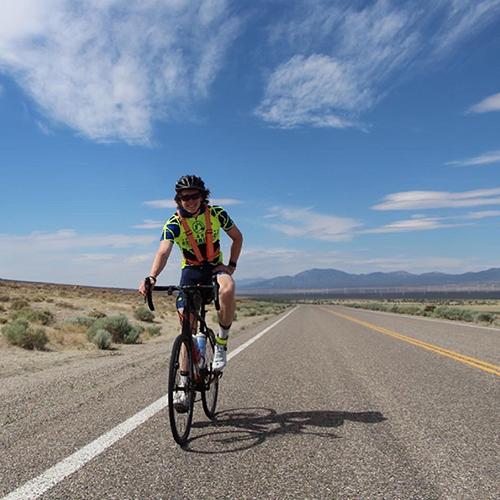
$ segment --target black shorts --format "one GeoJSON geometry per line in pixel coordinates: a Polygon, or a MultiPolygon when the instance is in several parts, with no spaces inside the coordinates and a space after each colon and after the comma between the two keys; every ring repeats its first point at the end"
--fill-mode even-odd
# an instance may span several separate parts
{"type": "MultiPolygon", "coordinates": [[[[186,266],[181,272],[180,285],[194,285],[198,284],[205,285],[211,285],[215,267],[214,265],[208,265],[204,266],[186,266]]],[[[201,292],[205,303],[209,303],[213,298],[212,290],[201,290],[201,292]]],[[[177,296],[176,305],[177,309],[184,308],[185,302],[182,292],[177,296]]]]}

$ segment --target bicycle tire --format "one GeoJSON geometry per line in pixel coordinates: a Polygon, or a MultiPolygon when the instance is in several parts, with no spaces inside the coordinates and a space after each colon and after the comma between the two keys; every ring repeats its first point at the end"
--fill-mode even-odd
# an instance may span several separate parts
{"type": "Polygon", "coordinates": [[[219,386],[220,373],[212,371],[212,363],[214,355],[215,337],[213,331],[209,330],[207,333],[206,351],[205,358],[204,383],[204,387],[201,392],[202,406],[207,417],[211,420],[215,418],[219,386]]]}
{"type": "Polygon", "coordinates": [[[171,430],[174,440],[181,446],[185,444],[189,436],[191,428],[194,408],[195,396],[195,388],[192,353],[192,347],[189,341],[183,336],[179,335],[175,340],[172,349],[169,367],[168,390],[168,411],[171,430]],[[186,411],[180,411],[174,407],[174,391],[183,389],[186,393],[186,411]],[[183,345],[185,354],[187,358],[184,363],[188,368],[187,383],[184,387],[180,383],[181,359],[181,353],[183,345]]]}

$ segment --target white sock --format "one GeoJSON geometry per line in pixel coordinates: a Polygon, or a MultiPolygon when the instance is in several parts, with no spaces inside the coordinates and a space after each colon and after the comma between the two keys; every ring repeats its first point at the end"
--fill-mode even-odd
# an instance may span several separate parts
{"type": "Polygon", "coordinates": [[[225,328],[221,325],[219,323],[219,332],[218,336],[222,339],[226,340],[228,339],[230,327],[231,325],[227,328],[225,328]]]}

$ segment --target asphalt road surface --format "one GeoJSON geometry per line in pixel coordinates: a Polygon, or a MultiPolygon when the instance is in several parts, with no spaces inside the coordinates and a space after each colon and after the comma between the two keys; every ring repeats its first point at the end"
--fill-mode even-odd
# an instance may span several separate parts
{"type": "MultiPolygon", "coordinates": [[[[171,438],[166,410],[162,408],[68,476],[43,493],[42,498],[416,498],[499,499],[500,330],[329,306],[301,305],[230,361],[222,378],[217,420],[211,423],[197,404],[189,445],[183,450],[171,438]]],[[[168,348],[155,346],[134,358],[107,357],[101,367],[56,370],[42,381],[28,374],[14,387],[7,378],[0,390],[3,403],[0,415],[0,497],[16,491],[18,498],[29,498],[28,492],[18,489],[165,395],[168,348]]],[[[232,340],[231,351],[274,322],[277,317],[232,340]]]]}

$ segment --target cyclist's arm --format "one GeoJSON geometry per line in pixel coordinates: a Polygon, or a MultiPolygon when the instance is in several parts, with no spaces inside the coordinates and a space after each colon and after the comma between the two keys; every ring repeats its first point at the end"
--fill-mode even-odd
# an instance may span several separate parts
{"type": "Polygon", "coordinates": [[[162,240],[152,265],[150,273],[150,276],[157,278],[162,271],[165,267],[173,247],[173,240],[162,240]]]}
{"type": "Polygon", "coordinates": [[[243,241],[243,236],[239,229],[234,224],[226,233],[232,240],[230,251],[230,261],[235,263],[237,262],[241,252],[243,241]]]}
{"type": "MultiPolygon", "coordinates": [[[[164,268],[167,262],[173,247],[173,240],[162,240],[154,260],[151,268],[150,275],[156,278],[161,272],[164,268]]],[[[146,295],[146,290],[145,285],[143,280],[139,284],[139,291],[142,295],[146,295]]]]}

